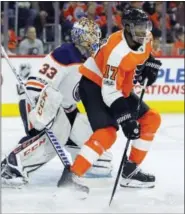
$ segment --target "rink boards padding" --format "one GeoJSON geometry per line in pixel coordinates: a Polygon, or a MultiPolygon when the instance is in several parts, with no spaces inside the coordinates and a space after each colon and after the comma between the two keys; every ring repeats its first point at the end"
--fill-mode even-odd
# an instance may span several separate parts
{"type": "MultiPolygon", "coordinates": [[[[151,86],[147,87],[144,99],[149,106],[154,109],[161,113],[184,113],[184,101],[185,87],[184,82],[185,76],[184,61],[184,57],[162,57],[161,59],[162,65],[159,71],[158,77],[156,82],[151,86]]],[[[5,117],[10,116],[20,116],[19,112],[18,105],[19,98],[16,87],[17,81],[15,77],[4,58],[2,58],[1,62],[3,81],[1,88],[1,116],[5,117]]],[[[24,56],[11,56],[10,59],[12,63],[18,71],[21,64],[30,64],[32,75],[37,72],[42,63],[43,56],[30,56],[32,57],[24,56]]],[[[135,85],[134,90],[136,94],[140,95],[141,89],[141,85],[135,85]]],[[[84,108],[80,102],[78,106],[81,112],[84,112],[84,108]]]]}
{"type": "MultiPolygon", "coordinates": [[[[151,108],[156,110],[161,113],[184,113],[184,101],[149,101],[147,102],[146,102],[151,108]]],[[[19,104],[2,104],[1,107],[1,113],[2,117],[9,117],[20,116],[18,105],[19,104]]],[[[85,110],[82,103],[78,103],[78,109],[81,111],[79,112],[85,113],[85,110]]]]}

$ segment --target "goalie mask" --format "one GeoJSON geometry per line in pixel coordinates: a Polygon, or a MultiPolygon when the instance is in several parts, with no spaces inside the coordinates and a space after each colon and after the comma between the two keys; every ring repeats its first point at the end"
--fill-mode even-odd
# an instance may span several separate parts
{"type": "Polygon", "coordinates": [[[132,9],[125,11],[123,15],[123,25],[126,29],[126,26],[129,26],[129,32],[133,40],[134,41],[142,45],[148,41],[150,39],[149,34],[149,33],[152,29],[152,24],[145,12],[144,12],[140,9],[132,9]]]}
{"type": "Polygon", "coordinates": [[[84,55],[87,57],[88,57],[95,52],[99,48],[99,44],[101,36],[101,31],[99,27],[95,22],[84,17],[79,20],[80,21],[75,22],[71,31],[71,37],[74,44],[79,48],[83,55],[84,55]]]}

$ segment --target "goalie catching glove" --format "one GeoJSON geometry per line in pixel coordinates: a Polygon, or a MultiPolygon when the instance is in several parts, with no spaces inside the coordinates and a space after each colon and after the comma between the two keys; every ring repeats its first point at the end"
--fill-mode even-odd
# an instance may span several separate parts
{"type": "Polygon", "coordinates": [[[62,98],[63,98],[60,92],[53,88],[49,85],[46,85],[41,92],[35,107],[29,114],[29,119],[32,124],[36,130],[40,131],[42,130],[52,123],[57,114],[57,113],[62,102],[62,98]]]}

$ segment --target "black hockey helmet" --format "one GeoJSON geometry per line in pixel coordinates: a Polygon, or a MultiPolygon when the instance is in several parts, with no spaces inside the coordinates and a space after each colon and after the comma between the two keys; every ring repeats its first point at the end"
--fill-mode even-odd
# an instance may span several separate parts
{"type": "Polygon", "coordinates": [[[152,24],[147,15],[143,10],[139,9],[131,8],[132,9],[125,10],[123,13],[122,21],[124,28],[127,26],[129,26],[130,31],[129,32],[131,35],[133,40],[138,43],[143,44],[148,38],[148,34],[152,29],[152,24]]]}

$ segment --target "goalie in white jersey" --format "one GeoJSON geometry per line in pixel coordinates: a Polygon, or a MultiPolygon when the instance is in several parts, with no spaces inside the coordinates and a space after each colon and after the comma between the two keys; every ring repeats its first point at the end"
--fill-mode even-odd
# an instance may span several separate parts
{"type": "MultiPolygon", "coordinates": [[[[78,90],[78,83],[82,75],[78,71],[79,66],[99,47],[99,42],[101,33],[99,28],[94,22],[82,17],[82,19],[75,23],[71,32],[73,43],[69,43],[63,44],[45,57],[42,61],[40,68],[29,75],[29,72],[24,75],[27,79],[25,82],[26,88],[32,100],[36,103],[36,107],[32,110],[30,104],[26,99],[24,91],[18,86],[18,90],[20,97],[20,101],[19,103],[21,116],[22,118],[27,136],[21,139],[19,143],[1,163],[2,171],[1,176],[3,182],[8,184],[12,181],[18,178],[27,182],[29,173],[36,170],[54,157],[55,157],[56,153],[49,141],[44,129],[49,125],[54,134],[63,147],[66,144],[65,148],[71,153],[73,161],[84,142],[88,139],[92,132],[90,125],[86,116],[79,113],[76,104],[80,100],[78,90]]],[[[107,151],[90,170],[88,175],[96,177],[101,176],[109,176],[112,169],[111,161],[113,157],[107,151]]]]}

